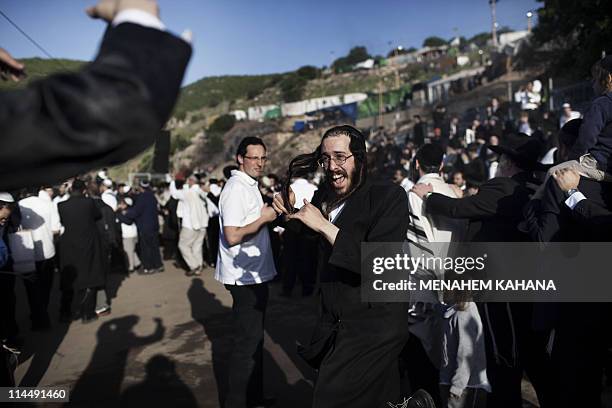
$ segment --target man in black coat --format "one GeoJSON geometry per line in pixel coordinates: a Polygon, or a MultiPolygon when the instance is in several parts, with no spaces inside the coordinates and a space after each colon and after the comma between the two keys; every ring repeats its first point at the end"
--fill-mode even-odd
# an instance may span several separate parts
{"type": "MultiPolygon", "coordinates": [[[[189,43],[163,30],[163,24],[159,20],[156,2],[152,0],[103,1],[88,10],[90,16],[110,22],[95,60],[76,73],[65,73],[53,75],[43,80],[33,82],[23,89],[0,93],[0,133],[3,143],[12,148],[0,150],[0,190],[10,190],[28,186],[54,184],[92,169],[118,164],[138,154],[154,142],[155,137],[166,121],[175,103],[191,51],[189,43]]],[[[23,72],[23,67],[0,48],[0,65],[13,73],[14,78],[23,72]]]]}
{"type": "MultiPolygon", "coordinates": [[[[516,228],[522,219],[522,210],[535,190],[530,172],[539,168],[537,162],[541,149],[538,141],[525,135],[508,136],[506,145],[488,147],[501,155],[497,176],[480,185],[478,194],[460,199],[455,199],[433,192],[431,185],[417,184],[411,189],[425,201],[426,211],[433,214],[469,220],[466,241],[475,242],[516,242],[529,241],[529,236],[516,228]]],[[[545,400],[547,360],[545,354],[546,336],[535,333],[531,326],[533,304],[526,303],[485,303],[478,305],[482,318],[485,334],[485,345],[487,356],[487,376],[493,390],[487,401],[491,406],[502,408],[506,407],[517,408],[522,406],[521,385],[524,370],[526,370],[541,402],[545,400]]]]}
{"type": "Polygon", "coordinates": [[[154,194],[151,189],[148,181],[140,181],[140,187],[143,191],[135,197],[135,202],[133,206],[128,208],[121,204],[119,208],[126,211],[117,214],[120,221],[129,224],[135,221],[138,231],[138,240],[140,248],[139,256],[142,262],[144,274],[159,272],[164,270],[161,258],[159,240],[158,202],[154,194]]]}
{"type": "Polygon", "coordinates": [[[60,238],[60,287],[62,294],[61,298],[60,319],[66,323],[72,319],[72,306],[75,288],[78,292],[78,299],[81,306],[80,314],[84,324],[96,318],[95,310],[97,289],[105,286],[106,280],[106,271],[108,260],[104,256],[102,243],[96,222],[102,218],[102,214],[92,198],[85,196],[86,187],[83,181],[78,179],[73,182],[71,196],[68,200],[57,204],[61,223],[65,229],[60,238]]]}
{"type": "Polygon", "coordinates": [[[426,134],[426,123],[424,123],[419,115],[414,115],[415,124],[413,130],[413,141],[416,147],[420,147],[424,142],[426,134]]]}
{"type": "MultiPolygon", "coordinates": [[[[600,200],[588,198],[580,189],[581,177],[574,169],[560,169],[553,176],[559,188],[567,199],[563,202],[571,211],[572,216],[587,237],[589,241],[598,241],[607,242],[611,240],[612,236],[612,213],[609,205],[602,205],[600,200]]],[[[610,188],[607,188],[608,196],[609,199],[610,188]]],[[[583,190],[586,190],[583,184],[583,190]]]]}
{"type": "MultiPolygon", "coordinates": [[[[376,184],[367,180],[365,137],[352,126],[338,126],[327,130],[320,146],[314,153],[296,157],[290,166],[290,173],[299,178],[302,171],[307,173],[316,169],[316,162],[325,169],[326,179],[310,203],[304,199],[304,206],[296,213],[288,216],[287,228],[306,226],[303,232],[318,236],[321,291],[321,315],[311,341],[302,351],[302,356],[313,366],[319,369],[314,395],[313,407],[382,407],[400,400],[399,355],[408,338],[407,303],[368,303],[361,300],[361,242],[402,242],[405,238],[409,220],[407,195],[401,187],[390,183],[376,184]]],[[[289,213],[281,197],[276,195],[273,205],[278,213],[289,213]]],[[[293,207],[295,197],[290,193],[287,205],[293,207]]]]}
{"type": "MultiPolygon", "coordinates": [[[[603,371],[610,344],[611,331],[609,325],[609,317],[612,310],[610,303],[564,303],[555,305],[554,309],[545,310],[549,326],[555,330],[551,350],[552,369],[551,374],[551,391],[553,398],[550,406],[560,407],[589,406],[598,406],[601,400],[603,371]]],[[[553,173],[544,198],[543,208],[558,208],[558,211],[547,213],[546,233],[542,235],[552,241],[587,242],[608,242],[612,236],[612,186],[606,182],[600,182],[582,177],[572,169],[562,169],[553,173]]],[[[607,273],[607,268],[603,265],[601,273],[607,273]]],[[[602,257],[602,266],[606,260],[602,257]]]]}

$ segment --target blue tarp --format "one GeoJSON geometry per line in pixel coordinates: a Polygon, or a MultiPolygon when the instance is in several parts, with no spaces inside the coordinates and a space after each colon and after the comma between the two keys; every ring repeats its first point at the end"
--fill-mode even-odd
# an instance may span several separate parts
{"type": "Polygon", "coordinates": [[[325,108],[315,111],[306,113],[306,115],[314,115],[321,112],[328,113],[339,111],[344,115],[349,118],[354,122],[356,121],[358,112],[357,102],[341,105],[325,108]]]}
{"type": "Polygon", "coordinates": [[[307,122],[301,121],[296,121],[295,123],[294,121],[293,130],[295,132],[300,132],[304,131],[306,123],[307,122]]]}

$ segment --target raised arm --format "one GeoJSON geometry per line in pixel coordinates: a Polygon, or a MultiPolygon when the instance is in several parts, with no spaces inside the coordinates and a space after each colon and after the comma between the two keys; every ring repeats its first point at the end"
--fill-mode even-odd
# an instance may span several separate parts
{"type": "MultiPolygon", "coordinates": [[[[53,184],[95,168],[116,165],[131,158],[152,144],[158,132],[166,122],[175,103],[191,51],[189,44],[183,40],[159,29],[139,24],[137,20],[124,14],[123,21],[116,25],[109,25],[95,60],[76,73],[60,73],[30,84],[24,89],[0,93],[0,133],[6,148],[0,150],[0,190],[9,190],[34,185],[53,184]]],[[[138,8],[141,3],[156,3],[152,1],[120,1],[112,2],[120,13],[122,7],[138,8]]],[[[98,16],[107,19],[120,16],[112,13],[98,16]]],[[[147,14],[144,6],[140,12],[147,14]]]]}

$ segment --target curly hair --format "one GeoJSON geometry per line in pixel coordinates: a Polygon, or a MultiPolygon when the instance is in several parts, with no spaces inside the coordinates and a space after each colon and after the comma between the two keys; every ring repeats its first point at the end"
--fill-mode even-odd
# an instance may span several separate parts
{"type": "Polygon", "coordinates": [[[612,91],[612,69],[610,69],[612,65],[612,56],[608,56],[597,61],[591,68],[591,72],[593,79],[605,93],[612,91]]]}

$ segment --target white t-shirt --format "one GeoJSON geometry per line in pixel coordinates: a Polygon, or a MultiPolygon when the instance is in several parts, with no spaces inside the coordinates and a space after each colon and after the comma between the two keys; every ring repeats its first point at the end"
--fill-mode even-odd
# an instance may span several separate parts
{"type": "Polygon", "coordinates": [[[276,273],[268,229],[265,225],[251,238],[239,244],[230,247],[226,240],[223,230],[224,226],[243,227],[253,222],[259,218],[264,204],[257,182],[245,173],[234,169],[232,175],[226,184],[221,194],[219,204],[220,218],[220,229],[219,248],[215,278],[224,284],[237,285],[246,285],[266,282],[274,278],[276,273]]]}
{"type": "Polygon", "coordinates": [[[21,226],[25,229],[31,230],[34,243],[35,260],[40,261],[52,258],[56,254],[53,239],[53,232],[59,232],[61,227],[59,215],[56,207],[51,200],[35,196],[31,196],[19,201],[19,205],[21,214],[21,226]]]}

